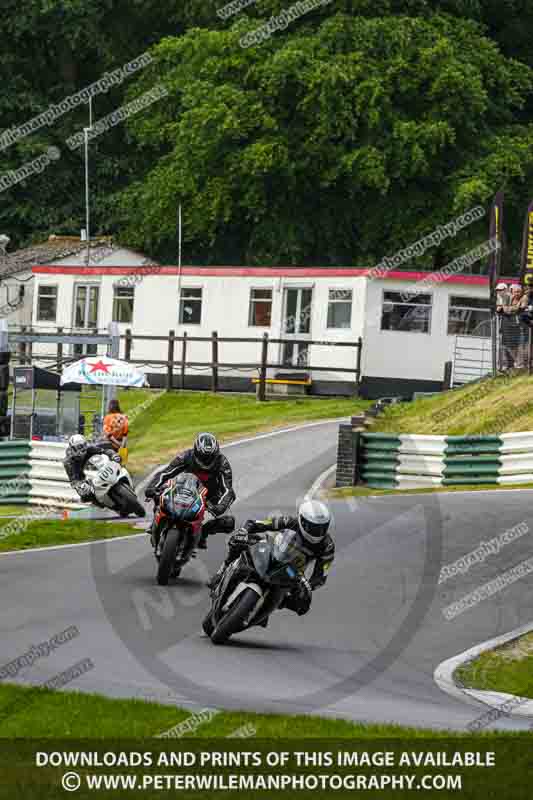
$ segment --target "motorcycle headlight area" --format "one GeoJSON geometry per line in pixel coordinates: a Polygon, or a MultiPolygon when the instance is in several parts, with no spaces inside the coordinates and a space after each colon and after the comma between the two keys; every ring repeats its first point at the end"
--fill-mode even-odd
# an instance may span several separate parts
{"type": "Polygon", "coordinates": [[[190,498],[182,498],[170,495],[163,498],[163,510],[171,517],[185,521],[193,521],[196,517],[201,509],[202,505],[200,499],[196,499],[192,504],[190,498]]]}

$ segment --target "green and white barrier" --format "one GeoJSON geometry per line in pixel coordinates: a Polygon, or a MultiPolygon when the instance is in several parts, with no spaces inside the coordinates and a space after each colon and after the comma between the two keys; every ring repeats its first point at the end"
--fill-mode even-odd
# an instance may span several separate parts
{"type": "Polygon", "coordinates": [[[86,507],[79,502],[79,496],[71,487],[62,463],[65,456],[66,447],[63,443],[17,440],[0,442],[0,504],[30,504],[47,505],[68,508],[81,508],[86,507]]]}
{"type": "Polygon", "coordinates": [[[361,433],[359,458],[361,479],[370,487],[406,489],[413,488],[425,488],[442,485],[457,486],[463,485],[533,483],[533,432],[480,436],[428,436],[365,433],[361,433]]]}

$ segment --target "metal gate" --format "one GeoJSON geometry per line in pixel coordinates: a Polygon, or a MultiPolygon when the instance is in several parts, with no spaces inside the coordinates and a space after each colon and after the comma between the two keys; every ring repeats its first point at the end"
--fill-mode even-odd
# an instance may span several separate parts
{"type": "Polygon", "coordinates": [[[452,381],[452,386],[456,387],[492,374],[492,343],[490,338],[478,338],[471,336],[456,336],[454,346],[452,381]]]}

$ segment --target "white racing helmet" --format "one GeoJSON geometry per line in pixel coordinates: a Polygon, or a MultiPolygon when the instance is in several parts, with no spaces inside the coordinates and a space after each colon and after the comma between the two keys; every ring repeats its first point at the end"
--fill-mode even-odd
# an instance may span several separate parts
{"type": "Polygon", "coordinates": [[[75,434],[70,437],[68,441],[68,447],[75,456],[81,456],[85,454],[88,448],[88,441],[83,435],[79,434],[75,434]]]}
{"type": "Polygon", "coordinates": [[[318,544],[324,539],[327,534],[331,520],[331,515],[326,505],[321,502],[310,500],[305,500],[300,506],[298,510],[298,520],[300,532],[303,538],[311,544],[318,544]]]}

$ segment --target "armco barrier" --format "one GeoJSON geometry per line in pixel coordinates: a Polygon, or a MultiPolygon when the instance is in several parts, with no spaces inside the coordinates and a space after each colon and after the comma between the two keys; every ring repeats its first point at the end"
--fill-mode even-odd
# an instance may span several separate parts
{"type": "Polygon", "coordinates": [[[361,433],[359,459],[361,464],[360,473],[362,481],[372,488],[421,488],[443,484],[444,471],[445,437],[383,434],[365,433],[361,433]]]}
{"type": "MultiPolygon", "coordinates": [[[[354,456],[360,481],[372,488],[395,488],[399,489],[422,488],[444,485],[455,486],[463,485],[533,483],[533,432],[480,436],[434,436],[374,433],[359,430],[353,433],[357,451],[354,456]]],[[[344,425],[343,438],[346,443],[347,429],[344,425]]]]}
{"type": "Polygon", "coordinates": [[[62,463],[65,456],[66,447],[63,443],[17,440],[0,442],[0,504],[34,504],[76,508],[82,508],[77,493],[71,488],[62,463]]]}

